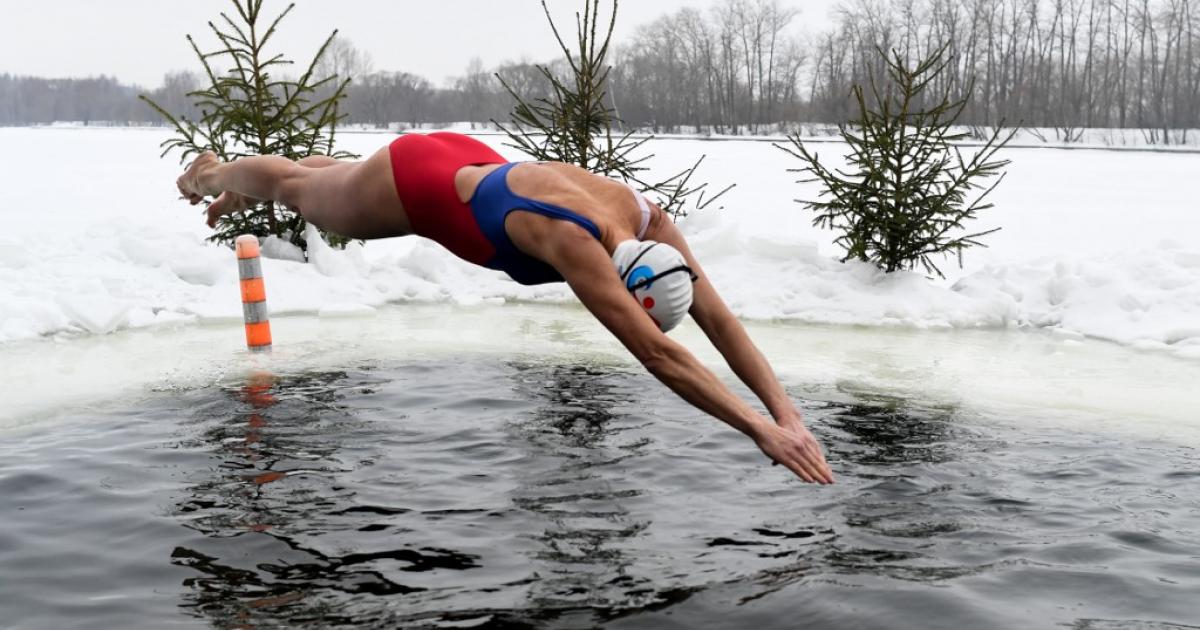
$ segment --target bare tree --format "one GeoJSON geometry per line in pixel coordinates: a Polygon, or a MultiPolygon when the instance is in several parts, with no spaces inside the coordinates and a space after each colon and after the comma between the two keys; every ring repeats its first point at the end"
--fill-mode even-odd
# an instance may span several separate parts
{"type": "Polygon", "coordinates": [[[367,52],[359,49],[343,35],[337,35],[331,42],[324,55],[316,67],[315,74],[318,78],[322,78],[335,75],[344,79],[348,78],[352,79],[370,74],[374,71],[374,64],[372,56],[367,52]]]}
{"type": "MultiPolygon", "coordinates": [[[[626,125],[660,131],[760,132],[805,123],[842,123],[855,109],[849,90],[884,72],[874,49],[896,50],[909,61],[946,45],[948,67],[931,84],[932,93],[973,91],[961,119],[981,137],[1001,119],[1053,130],[1059,140],[1077,140],[1084,128],[1139,128],[1150,143],[1187,142],[1189,128],[1200,126],[1200,0],[842,0],[833,29],[800,38],[796,9],[778,0],[722,0],[707,11],[686,8],[644,24],[616,49],[610,83],[612,105],[626,125]]],[[[512,104],[497,75],[528,101],[549,94],[550,85],[533,62],[511,61],[488,67],[483,60],[473,60],[459,77],[440,88],[412,73],[376,70],[370,56],[338,36],[315,72],[353,78],[346,103],[349,122],[373,124],[469,121],[473,124],[505,117],[512,104]]],[[[0,75],[0,124],[33,124],[61,120],[150,121],[153,116],[132,100],[137,90],[108,77],[85,79],[46,79],[0,75]]],[[[172,72],[152,94],[155,101],[187,106],[183,95],[195,87],[195,76],[172,72]]]]}
{"type": "Polygon", "coordinates": [[[487,120],[492,117],[488,107],[489,103],[495,96],[497,90],[491,89],[496,80],[491,74],[485,70],[482,60],[478,57],[473,57],[469,63],[464,75],[455,81],[455,87],[461,95],[464,105],[461,109],[471,123],[471,128],[474,129],[477,122],[487,120]]]}

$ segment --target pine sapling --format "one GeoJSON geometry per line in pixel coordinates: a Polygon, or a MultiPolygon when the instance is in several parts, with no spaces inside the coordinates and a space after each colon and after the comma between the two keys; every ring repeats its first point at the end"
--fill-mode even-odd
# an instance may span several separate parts
{"type": "Polygon", "coordinates": [[[635,155],[651,137],[634,139],[632,131],[621,133],[613,130],[621,124],[606,88],[610,69],[607,62],[618,6],[617,0],[613,0],[611,16],[606,31],[600,32],[599,0],[585,0],[584,13],[576,16],[576,40],[573,48],[567,45],[550,15],[546,2],[542,0],[543,10],[567,63],[565,76],[560,76],[543,64],[536,67],[549,85],[549,95],[531,98],[521,94],[500,76],[496,75],[515,103],[509,124],[491,121],[508,135],[511,146],[539,160],[565,162],[604,176],[618,178],[635,184],[644,192],[656,195],[655,201],[676,220],[687,215],[686,205],[693,202],[696,209],[703,209],[727,192],[733,184],[705,200],[707,184],[693,185],[692,178],[704,159],[703,155],[688,169],[659,182],[649,182],[642,178],[653,155],[635,155]]]}
{"type": "Polygon", "coordinates": [[[845,170],[826,167],[797,134],[788,135],[789,145],[774,145],[804,162],[804,167],[789,170],[813,175],[803,181],[821,182],[820,200],[800,202],[817,213],[814,225],[840,232],[835,241],[846,252],[843,261],[854,259],[872,263],[885,272],[918,268],[944,277],[933,258],[953,254],[961,267],[963,250],[983,244],[978,240],[1000,228],[962,234],[978,213],[994,206],[986,199],[1005,176],[1000,172],[1010,161],[994,158],[1016,133],[996,127],[970,157],[964,157],[960,144],[971,132],[954,126],[968,103],[968,96],[953,99],[949,87],[932,97],[926,91],[948,65],[943,45],[913,67],[895,50],[889,55],[878,49],[886,64],[888,80],[882,90],[872,74],[869,83],[869,97],[861,84],[851,90],[859,112],[857,119],[839,126],[840,135],[849,148],[845,170]],[[985,188],[981,182],[999,174],[999,178],[985,188]]]}
{"type": "MultiPolygon", "coordinates": [[[[332,75],[319,79],[315,76],[318,65],[338,33],[335,29],[297,79],[281,74],[294,63],[280,54],[270,54],[267,47],[281,22],[296,5],[290,4],[272,20],[263,18],[263,0],[232,0],[238,20],[222,12],[219,23],[207,23],[220,44],[213,52],[203,52],[190,34],[186,37],[203,68],[207,85],[188,94],[201,113],[198,121],[172,114],[145,95],[139,97],[166,119],[176,134],[162,143],[163,156],[178,149],[181,160],[211,150],[224,162],[251,155],[277,155],[296,160],[316,154],[338,158],[354,158],[354,154],[334,149],[336,124],[345,117],[338,109],[350,80],[332,75]],[[218,62],[229,69],[218,71],[218,62]],[[319,90],[329,94],[321,98],[319,90]]],[[[215,234],[208,239],[231,246],[238,235],[277,236],[305,248],[304,234],[306,223],[300,215],[270,200],[247,200],[247,209],[219,218],[215,234]]],[[[349,239],[326,232],[327,241],[336,246],[344,246],[349,239]]]]}

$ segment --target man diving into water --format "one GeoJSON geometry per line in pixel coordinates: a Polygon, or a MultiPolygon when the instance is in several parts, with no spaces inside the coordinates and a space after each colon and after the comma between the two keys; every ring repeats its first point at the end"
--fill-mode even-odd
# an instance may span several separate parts
{"type": "Polygon", "coordinates": [[[176,182],[181,193],[195,206],[207,196],[217,197],[206,210],[210,227],[222,215],[245,209],[249,199],[269,199],[287,205],[316,226],[350,238],[372,239],[417,234],[436,241],[464,260],[504,272],[519,283],[532,285],[565,280],[586,308],[657,378],[690,403],[749,436],[766,455],[808,482],[833,483],[832,473],[817,442],[760,351],[710,283],[679,230],[663,212],[625,184],[561,163],[511,163],[477,140],[451,132],[403,136],[360,163],[315,156],[295,162],[279,156],[253,156],[222,164],[212,152],[200,155],[176,182]],[[775,422],[768,420],[730,390],[682,346],[665,335],[689,312],[735,373],[765,405],[775,422]]]}

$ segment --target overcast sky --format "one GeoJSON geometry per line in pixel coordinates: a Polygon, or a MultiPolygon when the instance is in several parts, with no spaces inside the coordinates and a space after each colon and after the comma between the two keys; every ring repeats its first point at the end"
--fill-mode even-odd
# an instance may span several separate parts
{"type": "MultiPolygon", "coordinates": [[[[280,28],[276,49],[298,61],[307,60],[334,27],[359,48],[370,53],[378,70],[402,70],[420,74],[440,85],[446,78],[460,74],[473,56],[480,56],[488,67],[503,61],[525,58],[536,62],[554,57],[557,51],[537,0],[296,0],[296,7],[280,28]]],[[[232,8],[230,0],[0,0],[0,73],[54,77],[78,77],[104,74],[147,87],[157,87],[167,71],[199,67],[184,37],[190,32],[206,47],[214,44],[205,22],[232,8]]],[[[617,40],[625,39],[638,25],[688,5],[706,10],[719,0],[624,0],[620,5],[617,40]]],[[[801,10],[795,29],[813,33],[826,27],[830,10],[838,0],[779,0],[801,10]]],[[[550,0],[550,5],[560,26],[573,31],[573,16],[584,0],[550,0]]],[[[265,7],[272,16],[287,4],[285,0],[268,0],[265,7]]]]}

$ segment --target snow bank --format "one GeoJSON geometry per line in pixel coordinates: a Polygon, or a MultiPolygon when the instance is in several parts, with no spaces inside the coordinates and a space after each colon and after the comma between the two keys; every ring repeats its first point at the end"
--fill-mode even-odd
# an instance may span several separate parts
{"type": "MultiPolygon", "coordinates": [[[[1169,234],[1194,233],[1199,223],[1190,194],[1177,183],[1200,163],[1195,155],[1070,153],[1071,162],[1045,150],[1014,154],[1013,172],[997,194],[996,222],[1005,228],[991,242],[995,249],[969,254],[973,265],[950,282],[936,282],[914,273],[883,274],[864,264],[838,262],[828,234],[814,231],[805,212],[788,200],[815,195],[794,183],[785,156],[762,143],[668,142],[656,147],[662,170],[689,163],[705,151],[714,185],[737,181],[724,210],[697,213],[683,225],[695,252],[732,309],[742,317],[856,325],[937,328],[1037,327],[1200,357],[1200,245],[1162,241],[1169,234]]],[[[0,200],[0,217],[8,229],[0,235],[0,342],[50,335],[105,334],[128,328],[241,320],[234,252],[208,243],[198,215],[176,200],[170,187],[177,166],[154,158],[161,131],[0,130],[7,150],[0,166],[27,183],[0,200]],[[33,152],[81,162],[63,165],[64,171],[78,173],[78,186],[48,198],[40,161],[12,157],[33,152]]],[[[291,245],[273,238],[263,244],[268,303],[273,314],[315,314],[325,318],[374,316],[374,309],[389,303],[444,302],[465,306],[511,301],[573,301],[565,285],[522,287],[502,275],[455,259],[438,245],[419,238],[390,239],[334,251],[309,232],[309,262],[291,245]]],[[[354,134],[351,148],[365,154],[387,142],[389,135],[354,134]]]]}
{"type": "Polygon", "coordinates": [[[816,323],[901,326],[925,328],[1048,328],[1067,335],[1084,335],[1145,348],[1174,349],[1183,354],[1200,357],[1200,249],[1165,240],[1156,248],[1097,255],[1045,257],[1026,262],[988,265],[948,286],[912,272],[884,274],[868,264],[854,261],[844,263],[818,252],[817,243],[782,237],[740,236],[736,226],[698,218],[688,226],[689,240],[724,298],[739,316],[750,319],[785,319],[816,323]]]}
{"type": "Polygon", "coordinates": [[[1049,327],[1145,348],[1173,348],[1186,355],[1200,357],[1200,251],[1172,241],[1163,241],[1157,249],[1114,253],[1104,256],[1082,258],[1042,259],[1018,265],[990,266],[957,282],[953,290],[975,303],[993,303],[1008,313],[1005,321],[1024,326],[1049,327]]]}
{"type": "MultiPolygon", "coordinates": [[[[1156,249],[1080,257],[1043,258],[1018,264],[988,265],[947,287],[915,273],[884,274],[861,262],[842,263],[818,251],[817,243],[795,238],[740,235],[735,222],[697,217],[686,229],[695,252],[734,312],[747,319],[782,319],[821,323],[939,328],[1039,327],[1149,348],[1171,348],[1200,357],[1200,252],[1169,242],[1156,249]]],[[[97,239],[98,227],[81,241],[61,243],[56,253],[36,259],[19,243],[0,241],[0,284],[12,288],[0,304],[0,340],[10,340],[62,332],[105,334],[121,329],[187,322],[238,320],[241,316],[234,252],[192,237],[144,228],[119,234],[114,230],[97,239]]],[[[268,258],[263,261],[270,308],[274,314],[315,314],[324,317],[371,316],[377,307],[396,302],[450,302],[465,306],[510,300],[563,302],[574,299],[563,284],[524,288],[499,274],[463,263],[432,242],[415,238],[398,240],[385,254],[370,258],[359,243],[335,252],[310,232],[310,263],[268,258]]]]}
{"type": "MultiPolygon", "coordinates": [[[[0,238],[0,286],[7,288],[0,300],[0,342],[60,333],[108,334],[116,330],[167,324],[238,320],[242,317],[236,262],[231,249],[205,243],[201,236],[176,233],[146,225],[123,230],[98,224],[70,239],[38,244],[36,255],[27,246],[10,238],[0,238]]],[[[352,243],[343,252],[330,249],[315,231],[305,234],[310,245],[309,262],[296,261],[297,250],[278,240],[265,243],[263,265],[270,312],[274,314],[318,314],[324,317],[361,316],[382,305],[393,302],[449,302],[468,305],[503,299],[566,301],[571,295],[563,286],[524,288],[499,274],[463,263],[429,240],[413,238],[397,241],[390,251],[370,262],[361,243],[352,243]]]]}

